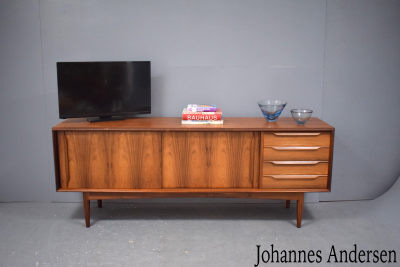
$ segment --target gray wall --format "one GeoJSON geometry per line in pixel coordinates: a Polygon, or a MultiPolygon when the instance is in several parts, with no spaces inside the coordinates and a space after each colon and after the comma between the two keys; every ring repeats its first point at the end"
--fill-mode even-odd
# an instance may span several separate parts
{"type": "Polygon", "coordinates": [[[314,116],[321,118],[336,128],[332,192],[314,195],[314,199],[329,200],[372,199],[385,192],[400,175],[400,140],[398,136],[400,121],[397,116],[400,110],[400,1],[388,0],[209,0],[70,1],[46,1],[0,0],[0,139],[0,201],[80,201],[80,194],[55,192],[51,134],[51,127],[60,122],[58,115],[56,71],[56,61],[152,60],[153,104],[153,116],[180,116],[181,109],[188,103],[214,103],[223,109],[224,116],[262,116],[255,102],[267,98],[286,99],[289,103],[282,116],[289,116],[290,108],[305,107],[314,109],[314,116]]]}

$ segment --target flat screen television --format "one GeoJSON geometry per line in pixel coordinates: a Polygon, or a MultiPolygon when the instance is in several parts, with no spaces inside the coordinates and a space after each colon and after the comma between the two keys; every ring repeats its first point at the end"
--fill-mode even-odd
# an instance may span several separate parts
{"type": "Polygon", "coordinates": [[[58,95],[59,105],[59,116],[61,119],[72,118],[88,118],[89,121],[101,121],[106,120],[123,119],[138,114],[151,114],[151,66],[150,61],[127,61],[125,62],[117,61],[115,62],[57,62],[58,95]]]}

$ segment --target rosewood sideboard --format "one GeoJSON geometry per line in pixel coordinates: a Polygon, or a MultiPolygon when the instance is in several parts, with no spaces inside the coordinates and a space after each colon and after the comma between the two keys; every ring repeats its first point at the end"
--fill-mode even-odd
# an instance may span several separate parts
{"type": "Polygon", "coordinates": [[[117,121],[91,123],[84,119],[67,119],[52,128],[56,185],[57,192],[82,192],[86,227],[90,227],[90,200],[97,200],[100,208],[104,199],[145,198],[189,198],[193,197],[206,198],[222,197],[235,198],[284,199],[288,208],[291,200],[297,200],[297,227],[301,226],[304,198],[305,192],[329,192],[331,183],[334,134],[334,128],[318,118],[312,118],[303,126],[297,125],[292,118],[281,117],[275,122],[267,122],[263,117],[255,118],[224,118],[224,125],[182,125],[179,117],[141,117],[117,121]]]}

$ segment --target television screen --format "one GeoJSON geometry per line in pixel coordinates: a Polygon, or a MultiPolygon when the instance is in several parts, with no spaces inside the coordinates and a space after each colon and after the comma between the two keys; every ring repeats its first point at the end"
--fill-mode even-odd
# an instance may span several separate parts
{"type": "Polygon", "coordinates": [[[59,103],[59,117],[62,119],[68,118],[95,117],[101,120],[108,120],[115,116],[120,117],[125,117],[137,114],[151,114],[151,67],[149,61],[128,61],[126,62],[57,62],[58,93],[59,103]]]}

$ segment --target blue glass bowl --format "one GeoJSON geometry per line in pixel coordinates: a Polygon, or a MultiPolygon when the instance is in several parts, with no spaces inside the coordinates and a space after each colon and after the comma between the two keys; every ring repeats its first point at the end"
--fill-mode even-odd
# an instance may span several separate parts
{"type": "Polygon", "coordinates": [[[267,121],[272,122],[276,121],[282,112],[285,107],[287,103],[287,101],[277,100],[263,100],[258,102],[258,104],[263,114],[267,121]]]}
{"type": "Polygon", "coordinates": [[[292,109],[291,112],[291,114],[293,118],[298,125],[304,125],[308,120],[311,116],[313,112],[312,110],[308,109],[292,109]]]}

